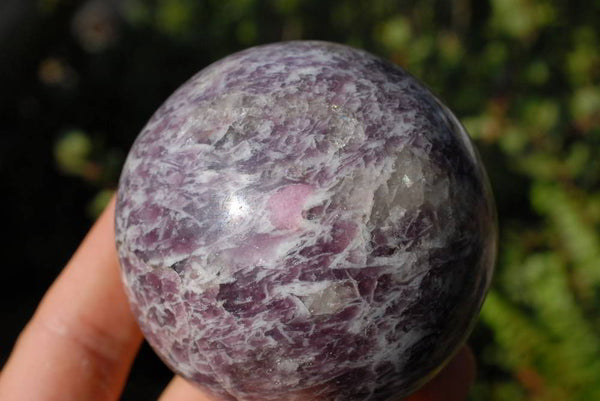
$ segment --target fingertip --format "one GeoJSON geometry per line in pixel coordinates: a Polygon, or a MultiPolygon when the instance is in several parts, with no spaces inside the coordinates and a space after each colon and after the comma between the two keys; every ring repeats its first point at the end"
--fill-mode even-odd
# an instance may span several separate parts
{"type": "Polygon", "coordinates": [[[476,365],[474,356],[469,346],[463,346],[450,362],[445,366],[441,372],[416,393],[406,399],[405,401],[465,401],[476,376],[476,365]]]}
{"type": "Polygon", "coordinates": [[[159,401],[216,401],[215,399],[211,398],[196,387],[179,376],[175,376],[168,385],[160,396],[159,401]]]}

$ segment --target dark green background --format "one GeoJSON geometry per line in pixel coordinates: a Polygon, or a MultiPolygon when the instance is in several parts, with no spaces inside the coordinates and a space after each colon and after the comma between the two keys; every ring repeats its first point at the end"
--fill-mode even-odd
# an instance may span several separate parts
{"type": "MultiPolygon", "coordinates": [[[[120,1],[0,0],[0,169],[2,189],[2,272],[0,276],[0,363],[4,361],[18,333],[53,280],[115,188],[127,150],[149,116],[172,91],[199,69],[229,53],[257,44],[294,39],[318,39],[336,41],[361,47],[394,61],[422,80],[454,110],[473,136],[489,171],[498,204],[501,240],[497,276],[471,341],[479,364],[479,375],[470,399],[498,401],[541,400],[600,400],[600,1],[469,0],[409,1],[373,0],[188,0],[120,1]]],[[[146,347],[135,366],[124,400],[152,399],[169,379],[168,372],[146,347]]]]}

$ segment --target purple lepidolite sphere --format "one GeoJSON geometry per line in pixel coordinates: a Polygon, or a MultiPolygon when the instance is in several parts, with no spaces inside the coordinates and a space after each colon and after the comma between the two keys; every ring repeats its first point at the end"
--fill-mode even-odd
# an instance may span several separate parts
{"type": "Polygon", "coordinates": [[[495,255],[495,212],[485,173],[469,138],[454,116],[417,80],[399,68],[364,51],[326,42],[300,41],[251,48],[212,64],[183,85],[157,110],[132,147],[120,180],[116,217],[116,236],[125,284],[135,314],[148,341],[171,368],[217,398],[244,401],[317,400],[321,401],[382,400],[409,394],[436,373],[464,341],[474,323],[490,281],[495,255]]]}

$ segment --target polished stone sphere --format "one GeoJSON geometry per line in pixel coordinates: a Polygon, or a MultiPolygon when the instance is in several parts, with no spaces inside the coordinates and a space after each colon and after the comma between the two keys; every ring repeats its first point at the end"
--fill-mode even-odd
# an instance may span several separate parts
{"type": "Polygon", "coordinates": [[[476,319],[492,275],[496,243],[495,211],[485,171],[464,129],[451,112],[411,75],[390,63],[361,50],[327,42],[299,41],[255,47],[232,55],[204,69],[179,88],[156,112],[133,144],[120,179],[116,213],[116,236],[124,280],[132,308],[149,343],[172,369],[218,399],[245,401],[381,401],[409,394],[433,376],[464,342],[476,319]]]}

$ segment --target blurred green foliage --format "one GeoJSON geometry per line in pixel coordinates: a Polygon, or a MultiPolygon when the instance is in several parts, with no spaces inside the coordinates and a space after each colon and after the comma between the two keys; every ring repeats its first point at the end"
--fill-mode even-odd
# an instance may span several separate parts
{"type": "MultiPolygon", "coordinates": [[[[535,0],[428,0],[399,2],[390,0],[153,0],[124,0],[118,3],[107,1],[69,2],[73,28],[62,33],[73,37],[78,44],[68,50],[50,50],[45,63],[40,61],[39,78],[55,99],[81,99],[81,92],[99,89],[110,82],[125,111],[102,120],[70,118],[56,133],[55,157],[61,172],[79,176],[100,193],[90,201],[90,212],[96,215],[109,198],[128,145],[154,107],[188,76],[210,62],[244,47],[278,40],[307,39],[331,40],[362,47],[401,65],[428,84],[461,118],[479,147],[491,177],[499,209],[501,240],[496,280],[483,309],[481,321],[471,339],[479,364],[479,377],[471,395],[472,400],[507,401],[600,400],[600,23],[600,1],[535,0]],[[113,75],[122,70],[126,79],[113,75]]],[[[58,0],[45,0],[38,3],[48,19],[68,24],[58,0]]]]}

